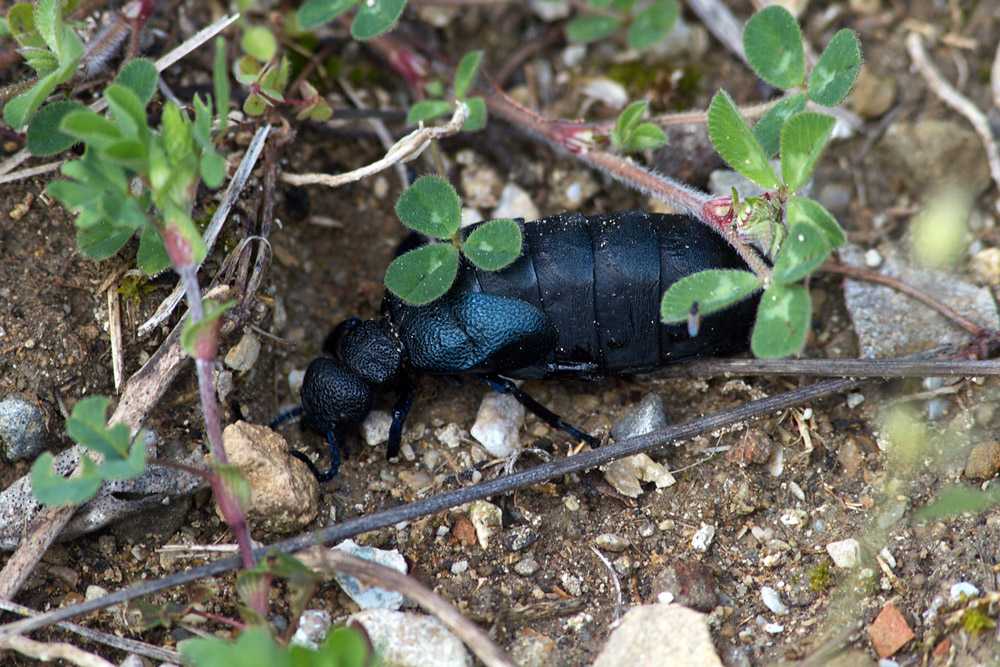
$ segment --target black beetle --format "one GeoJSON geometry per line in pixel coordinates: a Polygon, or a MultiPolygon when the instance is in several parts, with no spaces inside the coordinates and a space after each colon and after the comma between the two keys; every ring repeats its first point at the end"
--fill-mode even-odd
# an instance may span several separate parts
{"type": "Polygon", "coordinates": [[[661,295],[678,279],[706,269],[747,269],[746,264],[724,239],[700,222],[686,216],[627,211],[585,217],[578,213],[564,213],[528,223],[518,220],[523,232],[523,253],[513,264],[497,272],[483,271],[464,261],[454,285],[444,297],[425,306],[410,306],[387,292],[381,318],[362,322],[356,317],[339,324],[323,347],[336,358],[320,357],[311,361],[303,380],[301,411],[308,426],[327,436],[331,451],[331,468],[322,474],[302,452],[295,452],[323,482],[337,474],[344,428],[362,422],[370,411],[374,392],[396,391],[386,458],[398,455],[403,423],[412,401],[411,375],[421,373],[448,375],[472,373],[502,393],[510,393],[547,423],[595,446],[597,440],[564,422],[515,386],[509,378],[543,378],[566,375],[598,380],[606,375],[651,371],[667,363],[736,351],[747,347],[758,297],[752,297],[703,318],[693,337],[685,324],[662,325],[659,318],[661,295]]]}

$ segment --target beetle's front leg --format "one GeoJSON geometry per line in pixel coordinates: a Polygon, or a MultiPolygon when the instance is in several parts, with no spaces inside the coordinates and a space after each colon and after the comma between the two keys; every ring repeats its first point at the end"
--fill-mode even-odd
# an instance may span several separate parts
{"type": "Polygon", "coordinates": [[[551,426],[562,430],[568,434],[575,440],[586,443],[593,447],[597,447],[601,444],[599,440],[569,424],[532,398],[531,396],[517,387],[511,380],[495,374],[477,374],[476,376],[499,393],[512,395],[526,408],[551,426]]]}
{"type": "Polygon", "coordinates": [[[412,403],[413,395],[413,387],[408,377],[400,389],[392,409],[392,420],[390,425],[386,455],[387,460],[397,456],[400,450],[403,425],[412,403]]]}
{"type": "Polygon", "coordinates": [[[338,473],[341,462],[341,449],[342,435],[340,429],[334,426],[327,430],[327,439],[330,449],[331,461],[329,469],[326,473],[321,473],[315,465],[305,453],[295,450],[290,450],[289,454],[305,463],[310,471],[316,478],[321,483],[330,481],[338,473]]]}

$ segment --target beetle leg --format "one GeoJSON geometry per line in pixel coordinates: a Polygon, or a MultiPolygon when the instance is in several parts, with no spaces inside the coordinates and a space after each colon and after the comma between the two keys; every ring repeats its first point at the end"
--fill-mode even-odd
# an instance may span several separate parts
{"type": "Polygon", "coordinates": [[[344,335],[359,325],[362,321],[357,317],[353,317],[340,322],[326,338],[323,345],[323,350],[332,356],[338,359],[340,358],[339,347],[340,342],[344,335]]]}
{"type": "Polygon", "coordinates": [[[329,481],[336,476],[339,471],[341,461],[340,454],[340,443],[341,435],[339,431],[336,427],[331,427],[327,432],[327,439],[330,447],[331,461],[330,467],[326,473],[321,473],[315,465],[308,457],[305,453],[295,450],[290,450],[289,454],[305,463],[309,470],[316,478],[320,483],[329,481]]]}
{"type": "Polygon", "coordinates": [[[292,408],[283,410],[269,423],[269,428],[274,429],[283,424],[295,418],[302,416],[303,410],[301,406],[296,406],[292,408]]]}
{"type": "Polygon", "coordinates": [[[535,400],[531,396],[520,389],[509,379],[501,377],[495,374],[477,374],[476,376],[499,393],[512,395],[526,408],[551,426],[563,430],[575,440],[586,443],[594,447],[600,446],[600,441],[592,436],[574,427],[563,420],[535,400]]]}
{"type": "Polygon", "coordinates": [[[389,431],[386,459],[391,459],[399,454],[401,443],[401,436],[404,422],[412,403],[413,395],[412,384],[407,380],[405,385],[400,390],[392,409],[392,419],[389,431]]]}

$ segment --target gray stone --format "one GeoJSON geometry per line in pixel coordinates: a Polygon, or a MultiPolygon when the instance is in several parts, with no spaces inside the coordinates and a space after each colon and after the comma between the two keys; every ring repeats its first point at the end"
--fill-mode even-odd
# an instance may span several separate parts
{"type": "Polygon", "coordinates": [[[826,549],[831,558],[837,567],[847,569],[856,567],[860,564],[861,554],[860,543],[855,539],[849,538],[847,539],[827,544],[826,549]]]}
{"type": "Polygon", "coordinates": [[[937,190],[946,184],[956,184],[974,198],[982,194],[991,182],[988,164],[982,143],[977,134],[963,122],[944,120],[921,120],[913,122],[895,122],[890,125],[872,153],[879,160],[886,172],[901,179],[911,193],[920,197],[937,190]]]}
{"type": "Polygon", "coordinates": [[[686,607],[705,613],[711,612],[718,604],[718,589],[716,580],[710,569],[702,563],[691,560],[681,560],[670,563],[652,582],[652,597],[656,598],[664,593],[669,593],[674,601],[686,607]]]}
{"type": "Polygon", "coordinates": [[[16,396],[9,396],[0,403],[0,442],[2,442],[4,458],[10,462],[37,457],[46,446],[45,412],[35,404],[16,396]]]}
{"type": "Polygon", "coordinates": [[[386,410],[372,410],[361,425],[361,432],[367,444],[371,446],[375,446],[387,442],[392,419],[391,415],[386,410]]]}
{"type": "Polygon", "coordinates": [[[594,662],[592,667],[659,667],[666,664],[675,667],[721,667],[722,663],[715,650],[709,630],[707,616],[677,604],[663,604],[659,603],[632,608],[626,613],[620,624],[612,633],[600,654],[594,662]]]}
{"type": "Polygon", "coordinates": [[[760,590],[762,601],[766,607],[774,613],[780,615],[785,615],[789,614],[789,609],[782,600],[778,592],[769,586],[762,586],[760,590]]]}
{"type": "Polygon", "coordinates": [[[325,639],[332,625],[331,618],[329,611],[320,609],[306,609],[299,618],[299,624],[290,642],[291,644],[305,647],[314,650],[318,650],[325,639]]]}
{"type": "Polygon", "coordinates": [[[617,552],[621,552],[628,548],[631,544],[628,538],[612,533],[604,533],[595,537],[593,543],[598,548],[606,551],[617,552]]]}
{"type": "Polygon", "coordinates": [[[520,448],[519,431],[524,422],[525,408],[514,396],[492,392],[485,395],[479,409],[475,422],[470,430],[471,435],[495,458],[505,458],[520,448]]]}
{"type": "Polygon", "coordinates": [[[502,530],[502,512],[499,507],[481,499],[470,504],[467,514],[469,520],[475,528],[477,539],[481,547],[484,551],[488,549],[491,539],[502,530]]]}
{"type": "Polygon", "coordinates": [[[540,569],[539,563],[532,557],[528,556],[515,564],[513,568],[514,572],[521,576],[527,577],[532,575],[540,569]]]}
{"type": "MultiPolygon", "coordinates": [[[[398,610],[405,599],[401,593],[363,584],[357,578],[343,574],[336,574],[335,579],[348,596],[357,603],[362,610],[376,609],[387,610],[398,610]]],[[[395,570],[403,574],[407,574],[407,567],[405,559],[397,550],[388,551],[356,544],[353,540],[347,539],[332,548],[348,554],[395,570]]]]}
{"type": "Polygon", "coordinates": [[[448,630],[446,626],[434,617],[411,613],[378,609],[371,609],[352,614],[348,619],[348,625],[357,624],[363,627],[385,667],[472,667],[472,659],[460,640],[448,630]]]}
{"type": "Polygon", "coordinates": [[[229,349],[225,356],[224,361],[225,365],[234,370],[240,372],[251,370],[258,359],[261,348],[261,344],[259,339],[255,333],[247,330],[235,346],[229,349]]]}
{"type": "Polygon", "coordinates": [[[617,442],[632,437],[645,434],[665,428],[669,422],[664,406],[662,396],[655,394],[646,394],[637,405],[632,407],[627,413],[611,430],[611,436],[617,442]]]}
{"type": "MultiPolygon", "coordinates": [[[[968,341],[969,336],[936,312],[911,298],[889,287],[847,279],[844,284],[845,302],[858,337],[861,356],[867,358],[882,358],[897,357],[930,349],[942,344],[960,344],[968,341]]],[[[976,287],[947,272],[913,266],[895,245],[885,244],[878,248],[884,259],[878,273],[896,278],[909,285],[920,289],[942,301],[961,314],[983,326],[995,329],[1000,327],[996,306],[989,289],[976,287]]],[[[864,268],[864,252],[856,246],[848,244],[840,249],[840,257],[848,265],[864,268]]]]}

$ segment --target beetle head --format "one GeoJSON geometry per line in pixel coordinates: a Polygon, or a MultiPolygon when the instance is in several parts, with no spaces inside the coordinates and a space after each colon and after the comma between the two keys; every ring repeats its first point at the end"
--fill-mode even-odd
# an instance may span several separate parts
{"type": "Polygon", "coordinates": [[[324,434],[328,433],[333,427],[357,424],[364,420],[371,408],[373,395],[372,388],[366,380],[339,361],[324,357],[318,357],[311,362],[306,371],[301,392],[302,405],[305,418],[311,427],[324,434]]]}

